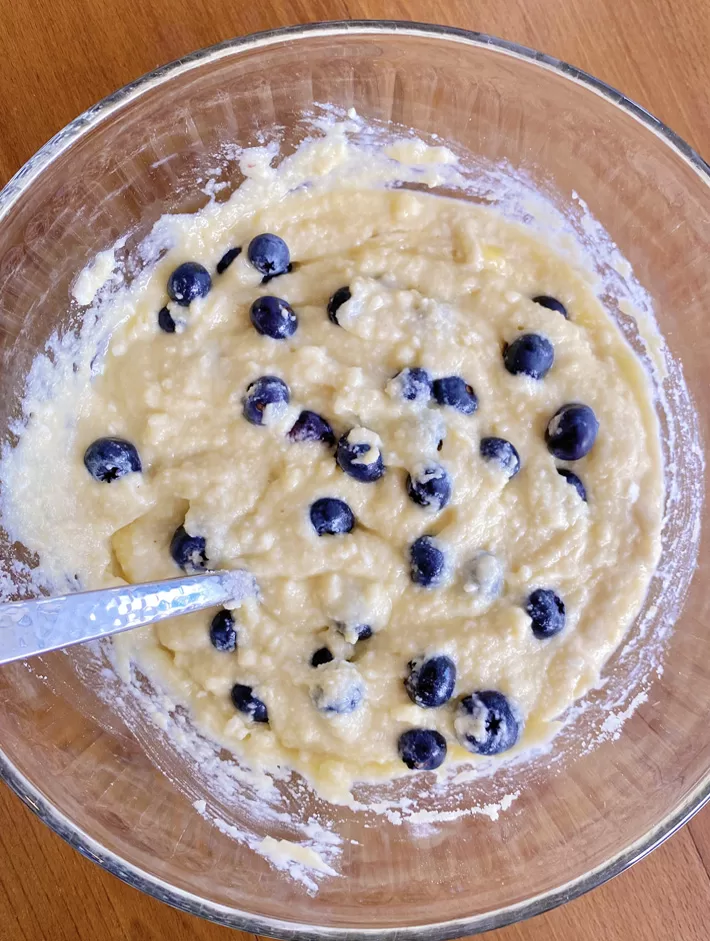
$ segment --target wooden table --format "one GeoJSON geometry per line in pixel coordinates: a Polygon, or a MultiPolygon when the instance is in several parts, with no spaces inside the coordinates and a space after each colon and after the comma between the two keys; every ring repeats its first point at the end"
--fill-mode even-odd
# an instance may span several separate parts
{"type": "MultiPolygon", "coordinates": [[[[0,0],[0,180],[2,184],[56,131],[97,100],[146,71],[186,53],[236,35],[294,23],[332,19],[379,17],[437,22],[494,34],[544,51],[583,68],[620,89],[661,118],[705,156],[710,155],[707,89],[710,85],[710,20],[703,0],[429,0],[271,0],[261,3],[239,0],[0,0]]],[[[0,941],[255,941],[253,936],[227,930],[173,910],[128,887],[78,855],[36,820],[8,790],[0,787],[0,941]]],[[[481,937],[489,941],[706,941],[710,936],[710,807],[659,850],[624,875],[583,898],[532,921],[481,937]]]]}

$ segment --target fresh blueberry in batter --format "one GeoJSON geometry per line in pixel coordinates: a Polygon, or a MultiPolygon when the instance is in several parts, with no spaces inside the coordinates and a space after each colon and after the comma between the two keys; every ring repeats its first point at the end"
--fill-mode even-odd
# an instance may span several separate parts
{"type": "Polygon", "coordinates": [[[102,482],[112,482],[119,479],[132,472],[141,472],[142,464],[136,447],[130,442],[116,436],[96,439],[86,450],[84,456],[84,463],[91,476],[96,480],[102,482]]]}
{"type": "Polygon", "coordinates": [[[504,473],[509,479],[513,477],[519,472],[521,464],[519,455],[515,447],[505,439],[494,437],[484,437],[480,443],[480,454],[485,461],[494,463],[502,469],[504,473]]]}
{"type": "Polygon", "coordinates": [[[311,694],[314,705],[318,711],[328,715],[346,715],[350,714],[360,707],[364,699],[364,688],[362,680],[357,670],[347,663],[333,661],[332,666],[326,666],[319,674],[322,678],[322,685],[318,685],[313,688],[311,694]]]}
{"type": "Polygon", "coordinates": [[[533,302],[550,310],[560,313],[567,320],[569,317],[566,307],[558,300],[551,296],[542,295],[532,298],[533,302]]]}
{"type": "Polygon", "coordinates": [[[336,629],[347,639],[354,635],[356,641],[362,641],[370,638],[373,634],[372,627],[368,624],[362,624],[351,626],[341,622],[335,622],[336,629]]]}
{"type": "Polygon", "coordinates": [[[194,300],[205,297],[211,289],[211,278],[206,268],[197,262],[185,262],[173,271],[168,280],[167,291],[170,299],[181,306],[186,307],[194,300]]]}
{"type": "Polygon", "coordinates": [[[455,733],[461,745],[472,753],[488,756],[498,754],[513,747],[518,740],[521,732],[521,719],[505,695],[497,691],[487,690],[473,693],[460,701],[454,724],[455,733]]]}
{"type": "Polygon", "coordinates": [[[270,282],[274,278],[282,274],[290,273],[293,269],[293,264],[290,262],[285,271],[272,274],[265,275],[261,280],[261,284],[264,285],[270,282]]]}
{"type": "Polygon", "coordinates": [[[312,656],[310,662],[311,666],[315,668],[330,662],[334,659],[333,655],[327,647],[322,647],[315,651],[312,656]]]}
{"type": "Polygon", "coordinates": [[[158,312],[158,324],[161,330],[167,333],[174,333],[176,329],[176,324],[167,306],[165,306],[158,312]]]}
{"type": "Polygon", "coordinates": [[[408,494],[411,500],[420,506],[438,511],[444,508],[450,501],[452,489],[451,479],[447,471],[442,465],[432,462],[417,469],[412,475],[408,475],[406,484],[408,494]]]}
{"type": "Polygon", "coordinates": [[[425,659],[411,662],[409,674],[405,681],[405,688],[410,698],[415,704],[427,708],[434,708],[443,705],[450,700],[453,695],[456,681],[456,667],[454,661],[446,655],[436,655],[425,659]]]}
{"type": "Polygon", "coordinates": [[[254,722],[261,723],[268,723],[268,711],[266,705],[258,698],[254,695],[252,687],[241,684],[235,684],[232,689],[231,694],[231,698],[234,705],[237,710],[249,716],[254,722]]]}
{"type": "Polygon", "coordinates": [[[353,429],[340,438],[336,452],[336,461],[344,472],[360,482],[374,482],[381,478],[386,471],[381,452],[374,445],[367,441],[358,441],[357,429],[353,429]],[[373,449],[377,450],[376,455],[372,454],[373,449]]]}
{"type": "Polygon", "coordinates": [[[335,291],[329,300],[327,307],[328,316],[331,322],[338,325],[337,312],[342,305],[349,301],[352,295],[348,286],[344,286],[335,291]]]}
{"type": "Polygon", "coordinates": [[[206,568],[208,559],[206,553],[206,539],[201,536],[193,536],[187,533],[184,526],[179,526],[173,535],[170,545],[170,552],[175,563],[187,573],[192,573],[206,568]]]}
{"type": "Polygon", "coordinates": [[[267,295],[256,299],[251,306],[250,313],[251,322],[259,334],[278,340],[290,338],[296,331],[298,324],[298,319],[292,307],[284,300],[274,296],[267,295]]]}
{"type": "Polygon", "coordinates": [[[433,537],[425,535],[414,541],[410,548],[410,573],[412,581],[425,588],[435,587],[441,583],[444,577],[446,564],[444,552],[438,547],[433,537]]]}
{"type": "Polygon", "coordinates": [[[228,250],[219,261],[216,266],[216,271],[218,275],[224,273],[236,258],[241,254],[242,248],[240,247],[235,247],[228,250]]]}
{"type": "Polygon", "coordinates": [[[351,532],[355,524],[354,514],[346,502],[339,499],[326,497],[317,500],[310,506],[310,520],[318,536],[345,534],[351,532]]]}
{"type": "Polygon", "coordinates": [[[248,247],[247,253],[249,261],[256,270],[269,280],[274,277],[286,273],[290,268],[290,253],[288,247],[283,239],[270,233],[264,233],[253,238],[248,247]]]}
{"type": "Polygon", "coordinates": [[[556,593],[549,589],[537,589],[528,596],[525,608],[526,612],[530,617],[532,622],[532,632],[537,639],[546,639],[554,636],[562,631],[565,625],[566,616],[564,603],[556,593]]]}
{"type": "Polygon", "coordinates": [[[526,375],[537,380],[544,378],[554,363],[554,348],[548,339],[538,334],[523,334],[517,338],[505,348],[503,356],[506,369],[513,375],[526,375]]]}
{"type": "Polygon", "coordinates": [[[289,440],[296,442],[322,442],[332,447],[335,443],[335,436],[332,428],[328,421],[318,414],[309,410],[303,410],[288,433],[289,440]]]}
{"type": "Polygon", "coordinates": [[[287,405],[290,400],[289,388],[283,380],[275,376],[263,376],[251,383],[247,388],[245,397],[243,401],[243,415],[252,425],[263,425],[265,413],[267,406],[287,405]]]}
{"type": "Polygon", "coordinates": [[[432,380],[428,371],[420,367],[404,368],[395,378],[396,383],[402,398],[407,401],[422,404],[428,402],[432,396],[432,380]]]}
{"type": "Polygon", "coordinates": [[[548,450],[557,458],[564,461],[576,461],[588,454],[595,442],[599,426],[598,421],[593,411],[589,406],[578,403],[572,403],[563,406],[553,415],[548,424],[545,435],[548,450]]]}
{"type": "Polygon", "coordinates": [[[587,502],[587,495],[585,486],[581,479],[574,473],[568,469],[558,468],[558,472],[568,483],[574,487],[583,502],[587,502]]]}
{"type": "Polygon", "coordinates": [[[223,609],[216,614],[212,620],[210,627],[210,640],[215,649],[222,652],[233,652],[237,646],[237,633],[234,624],[234,618],[230,611],[223,609]]]}
{"type": "Polygon", "coordinates": [[[462,566],[463,584],[464,591],[476,595],[485,602],[490,603],[500,596],[503,590],[505,578],[503,565],[493,554],[484,550],[479,550],[471,559],[462,566]]]}
{"type": "Polygon", "coordinates": [[[414,728],[403,732],[398,741],[398,751],[401,758],[407,767],[413,770],[419,770],[430,771],[440,767],[446,757],[447,747],[445,737],[437,730],[414,728]]]}
{"type": "Polygon", "coordinates": [[[475,412],[478,406],[478,400],[473,388],[461,377],[451,376],[434,380],[432,387],[433,395],[438,404],[451,407],[465,414],[471,414],[475,412]]]}

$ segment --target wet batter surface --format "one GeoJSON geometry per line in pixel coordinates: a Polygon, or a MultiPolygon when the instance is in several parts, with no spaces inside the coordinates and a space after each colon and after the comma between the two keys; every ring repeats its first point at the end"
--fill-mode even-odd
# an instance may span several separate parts
{"type": "MultiPolygon", "coordinates": [[[[249,179],[229,202],[165,221],[171,247],[144,276],[109,299],[104,316],[116,325],[98,371],[91,350],[50,401],[36,401],[19,445],[4,458],[4,518],[13,535],[39,554],[42,566],[60,588],[67,577],[83,588],[172,577],[182,569],[246,567],[256,575],[263,597],[237,610],[204,612],[116,638],[117,650],[188,707],[198,726],[251,766],[299,770],[323,795],[341,801],[355,782],[525,749],[547,738],[565,709],[593,685],[639,609],[659,556],[663,490],[657,426],[645,371],[592,291],[589,280],[520,226],[473,204],[385,186],[400,179],[404,151],[369,159],[337,131],[273,170],[268,154],[255,150],[242,162],[249,179]]],[[[451,161],[448,151],[407,145],[406,154],[423,168],[451,161]]]]}

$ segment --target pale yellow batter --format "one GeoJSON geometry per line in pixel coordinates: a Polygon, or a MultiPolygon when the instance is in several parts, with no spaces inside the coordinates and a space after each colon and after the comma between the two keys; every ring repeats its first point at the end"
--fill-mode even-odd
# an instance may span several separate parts
{"type": "MultiPolygon", "coordinates": [[[[399,735],[414,726],[440,730],[448,742],[448,760],[474,760],[456,741],[456,701],[475,690],[500,690],[514,703],[525,725],[518,749],[545,739],[566,707],[593,685],[639,608],[659,556],[663,490],[658,430],[644,369],[596,298],[587,279],[522,228],[486,209],[413,191],[384,188],[404,172],[381,155],[369,161],[339,132],[307,146],[278,171],[257,151],[242,162],[249,178],[229,203],[165,221],[172,247],[144,277],[110,301],[103,316],[116,325],[100,375],[88,380],[90,353],[49,402],[38,401],[18,447],[4,459],[5,522],[56,580],[76,575],[84,588],[176,576],[168,545],[177,526],[204,537],[211,567],[249,567],[260,583],[263,599],[234,613],[239,643],[234,653],[215,650],[208,637],[212,611],[118,637],[118,649],[190,708],[196,724],[252,766],[295,768],[331,799],[343,799],[354,780],[395,776],[407,771],[396,751],[399,735]],[[387,469],[375,483],[363,483],[343,473],[324,442],[293,443],[285,436],[303,408],[324,415],[339,435],[361,428],[387,469]],[[546,424],[561,404],[582,401],[594,409],[600,429],[590,454],[571,465],[555,460],[544,442],[546,424]],[[474,387],[479,405],[474,414],[404,400],[392,378],[405,367],[424,367],[435,377],[461,375],[474,387]],[[411,660],[443,652],[457,667],[456,693],[448,705],[426,710],[410,701],[403,684],[411,660]],[[144,470],[108,484],[93,481],[81,460],[91,441],[109,435],[124,437],[137,447],[144,470]],[[170,272],[187,259],[202,263],[213,275],[211,292],[186,308],[170,307],[179,329],[168,335],[157,326],[170,272]],[[554,365],[541,381],[508,373],[501,350],[523,332],[544,335],[554,347],[554,365]],[[247,423],[242,414],[246,386],[262,375],[280,376],[290,387],[291,401],[260,427],[247,423]],[[279,234],[289,246],[294,269],[265,285],[245,255],[250,239],[264,231],[279,234]],[[417,505],[407,496],[406,476],[433,461],[445,466],[452,483],[451,502],[440,512],[417,505]],[[447,556],[447,577],[440,587],[423,589],[410,580],[408,548],[422,534],[434,535],[447,556]],[[299,326],[289,340],[259,336],[249,318],[250,304],[267,292],[289,301],[299,326]],[[537,587],[553,588],[566,604],[566,628],[548,641],[534,637],[524,599],[537,587]],[[310,522],[308,507],[325,495],[346,501],[357,520],[352,533],[319,538],[310,522]],[[504,437],[518,449],[522,469],[512,480],[478,453],[484,436],[504,437]],[[229,694],[235,682],[251,686],[268,708],[269,723],[256,723],[235,709],[229,694]],[[346,716],[319,711],[315,706],[354,682],[362,693],[360,705],[346,716]],[[325,312],[330,296],[345,285],[352,294],[333,325],[325,312]],[[563,300],[569,319],[530,300],[541,293],[563,300]],[[587,503],[557,471],[572,467],[585,483],[587,503]],[[219,258],[234,245],[245,249],[221,276],[214,273],[219,258]],[[328,666],[311,667],[310,656],[325,645],[336,658],[328,666]],[[357,642],[353,627],[367,623],[373,637],[357,642]]],[[[447,151],[408,150],[436,183],[436,164],[451,162],[447,151]]]]}

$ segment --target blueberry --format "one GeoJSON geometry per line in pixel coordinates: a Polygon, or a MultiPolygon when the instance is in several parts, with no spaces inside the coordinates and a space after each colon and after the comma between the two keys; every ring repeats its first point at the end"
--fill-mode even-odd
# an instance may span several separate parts
{"type": "Polygon", "coordinates": [[[230,611],[223,609],[216,614],[212,620],[210,627],[210,639],[212,644],[218,651],[225,652],[233,652],[237,646],[237,633],[234,624],[234,619],[230,611]]]}
{"type": "Polygon", "coordinates": [[[417,367],[403,369],[392,381],[404,400],[420,404],[424,404],[429,401],[432,395],[432,380],[430,375],[425,369],[417,367]]]}
{"type": "Polygon", "coordinates": [[[410,548],[410,573],[412,581],[425,588],[435,587],[442,582],[445,574],[445,553],[437,546],[433,537],[427,535],[417,538],[410,548]]]}
{"type": "Polygon", "coordinates": [[[581,500],[587,503],[587,496],[586,489],[581,479],[576,474],[569,470],[562,468],[558,468],[558,473],[571,485],[575,488],[581,500]]]}
{"type": "Polygon", "coordinates": [[[349,287],[345,286],[337,290],[330,298],[327,307],[328,317],[332,323],[339,325],[337,314],[338,309],[352,297],[349,287]]]}
{"type": "Polygon", "coordinates": [[[532,622],[532,632],[537,639],[546,639],[554,636],[564,629],[566,617],[564,603],[556,593],[549,589],[537,589],[528,596],[525,608],[526,612],[530,617],[532,622]]]}
{"type": "Polygon", "coordinates": [[[176,329],[176,324],[167,306],[165,306],[158,312],[158,325],[165,333],[174,333],[176,329]]]}
{"type": "Polygon", "coordinates": [[[435,770],[444,762],[447,750],[446,741],[443,735],[436,730],[413,728],[401,734],[398,743],[398,751],[401,758],[407,767],[413,770],[422,770],[426,771],[435,770]]]}
{"type": "Polygon", "coordinates": [[[250,262],[256,270],[269,280],[274,277],[285,273],[290,270],[290,254],[287,244],[279,237],[268,232],[257,236],[249,243],[247,254],[250,262]]]}
{"type": "Polygon", "coordinates": [[[333,655],[327,647],[322,647],[315,651],[312,656],[310,662],[311,666],[315,668],[330,662],[334,659],[333,655]]]}
{"type": "Polygon", "coordinates": [[[264,285],[270,282],[274,278],[282,274],[289,273],[293,270],[293,264],[290,262],[285,270],[286,271],[269,274],[264,276],[261,281],[261,284],[264,285]]]}
{"type": "Polygon", "coordinates": [[[454,730],[461,745],[472,753],[488,756],[498,754],[513,747],[519,739],[522,723],[517,710],[502,693],[491,690],[474,692],[460,701],[454,724],[454,730]]]}
{"type": "Polygon", "coordinates": [[[480,443],[480,454],[485,461],[496,463],[503,471],[509,480],[519,472],[521,464],[519,455],[516,449],[509,441],[496,437],[484,437],[480,443]]]}
{"type": "Polygon", "coordinates": [[[545,434],[548,449],[558,460],[573,461],[578,460],[585,456],[591,449],[595,442],[599,426],[598,421],[592,409],[587,405],[576,403],[572,403],[563,406],[553,415],[548,424],[545,434]]]}
{"type": "Polygon", "coordinates": [[[194,300],[205,297],[211,289],[211,278],[206,268],[195,262],[185,262],[173,271],[168,280],[167,291],[170,299],[181,306],[186,307],[194,300]]]}
{"type": "Polygon", "coordinates": [[[373,482],[381,478],[385,472],[385,467],[382,456],[373,433],[364,428],[354,428],[340,438],[336,452],[336,461],[344,472],[360,482],[373,482]]]}
{"type": "Polygon", "coordinates": [[[410,699],[416,704],[422,707],[431,708],[441,706],[450,700],[453,695],[456,681],[456,667],[452,659],[445,655],[437,655],[421,660],[410,662],[410,672],[404,684],[410,699]]]}
{"type": "Polygon", "coordinates": [[[251,306],[250,313],[251,322],[259,334],[278,340],[290,338],[296,331],[298,324],[298,318],[290,305],[284,300],[274,296],[267,295],[256,299],[251,306]]]}
{"type": "Polygon", "coordinates": [[[351,532],[355,524],[355,519],[352,511],[346,502],[339,499],[326,497],[317,500],[310,506],[310,520],[318,536],[344,534],[351,532]]]}
{"type": "Polygon", "coordinates": [[[548,373],[554,362],[554,348],[548,339],[538,334],[523,334],[515,339],[511,344],[506,346],[503,355],[505,367],[512,375],[526,375],[539,381],[548,373]]]}
{"type": "Polygon", "coordinates": [[[170,552],[175,563],[187,573],[195,572],[206,568],[208,559],[206,553],[206,538],[199,536],[193,536],[187,533],[183,525],[176,529],[170,544],[170,552]]]}
{"type": "Polygon", "coordinates": [[[143,467],[137,450],[134,445],[125,439],[114,437],[96,439],[86,450],[84,456],[84,463],[91,476],[96,480],[102,482],[112,482],[119,479],[132,472],[140,472],[143,467]]]}
{"type": "Polygon", "coordinates": [[[276,376],[263,376],[251,383],[247,388],[245,397],[243,401],[243,416],[253,425],[263,425],[267,406],[274,406],[287,405],[291,399],[289,389],[285,382],[276,376]]]}
{"type": "Polygon", "coordinates": [[[231,694],[231,698],[234,705],[237,710],[249,716],[254,722],[261,723],[268,723],[268,711],[266,705],[258,698],[254,695],[252,687],[241,684],[235,684],[232,689],[231,694]]]}
{"type": "Polygon", "coordinates": [[[465,414],[471,414],[475,412],[478,406],[478,399],[472,387],[463,378],[451,376],[434,380],[432,387],[433,395],[438,404],[451,407],[465,414]]]}
{"type": "Polygon", "coordinates": [[[504,585],[504,572],[502,564],[494,555],[486,551],[481,550],[463,567],[463,589],[468,593],[475,594],[482,599],[488,602],[492,602],[502,593],[504,585]]]}
{"type": "Polygon", "coordinates": [[[450,501],[452,489],[451,478],[443,466],[434,462],[426,465],[422,465],[407,477],[407,491],[410,499],[418,505],[438,511],[444,508],[450,501]]]}
{"type": "Polygon", "coordinates": [[[289,440],[296,442],[305,442],[309,441],[322,442],[330,446],[335,445],[335,436],[332,428],[326,419],[311,410],[303,410],[288,433],[289,440]]]}
{"type": "Polygon", "coordinates": [[[363,702],[365,693],[362,678],[354,665],[345,661],[333,661],[318,670],[318,684],[312,688],[311,693],[312,700],[316,708],[322,713],[334,715],[346,715],[355,711],[363,702]]]}
{"type": "Polygon", "coordinates": [[[216,271],[218,275],[224,273],[236,258],[241,254],[242,248],[240,247],[234,247],[226,252],[219,261],[216,266],[216,271]]]}
{"type": "Polygon", "coordinates": [[[368,624],[350,625],[337,621],[335,626],[339,633],[350,643],[354,643],[368,639],[372,636],[373,632],[372,627],[368,624]]]}
{"type": "Polygon", "coordinates": [[[532,298],[533,302],[550,310],[560,313],[566,319],[568,319],[568,313],[564,305],[554,297],[545,295],[542,295],[532,298]]]}

